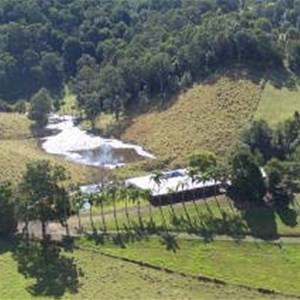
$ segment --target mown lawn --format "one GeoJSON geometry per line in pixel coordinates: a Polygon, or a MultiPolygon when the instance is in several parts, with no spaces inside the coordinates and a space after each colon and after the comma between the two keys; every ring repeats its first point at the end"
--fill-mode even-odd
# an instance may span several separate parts
{"type": "MultiPolygon", "coordinates": [[[[22,265],[22,258],[17,259],[13,248],[0,240],[0,299],[6,300],[17,299],[53,299],[58,297],[62,299],[178,299],[242,299],[272,299],[281,299],[284,297],[267,296],[254,291],[229,285],[226,286],[203,282],[193,279],[174,274],[168,274],[164,272],[142,267],[126,262],[117,259],[109,258],[98,253],[94,253],[89,251],[76,250],[72,253],[61,253],[55,264],[59,264],[61,260],[60,270],[50,269],[51,262],[48,268],[43,264],[45,270],[39,273],[39,266],[32,262],[32,266],[26,266],[22,265]],[[73,267],[76,269],[73,273],[63,267],[68,258],[73,258],[71,262],[73,267]],[[24,275],[24,269],[31,270],[26,279],[24,275]],[[67,276],[61,281],[61,272],[65,272],[67,276]],[[74,285],[71,290],[66,289],[70,282],[74,285]],[[45,273],[49,276],[49,280],[45,277],[45,273]],[[66,287],[61,283],[66,281],[66,287]],[[40,277],[35,275],[40,273],[40,277]],[[57,276],[58,280],[54,280],[57,276]],[[39,285],[39,289],[35,288],[39,285]]],[[[152,253],[156,253],[155,248],[152,253]]]]}
{"type": "Polygon", "coordinates": [[[164,267],[194,275],[204,275],[224,280],[231,283],[246,285],[259,288],[271,289],[289,294],[300,295],[300,274],[299,270],[300,266],[300,244],[285,244],[281,245],[262,242],[258,243],[246,242],[237,243],[228,241],[221,241],[209,243],[197,240],[184,240],[182,239],[172,240],[153,238],[150,239],[126,244],[126,248],[120,248],[111,244],[105,244],[101,246],[94,246],[91,242],[81,241],[83,245],[109,253],[139,261],[147,262],[157,266],[164,267]],[[168,244],[172,244],[173,251],[167,249],[168,244]]]}

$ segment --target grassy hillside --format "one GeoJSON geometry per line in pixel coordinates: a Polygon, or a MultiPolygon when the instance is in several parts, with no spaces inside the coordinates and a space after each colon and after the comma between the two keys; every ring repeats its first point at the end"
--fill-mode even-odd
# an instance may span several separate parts
{"type": "Polygon", "coordinates": [[[172,156],[178,161],[184,161],[191,153],[199,148],[206,148],[224,154],[235,141],[243,128],[252,118],[259,102],[261,93],[261,85],[258,81],[253,81],[251,76],[247,72],[239,71],[230,71],[221,75],[217,75],[213,78],[192,88],[181,94],[171,106],[161,111],[155,111],[147,113],[134,117],[130,125],[123,134],[122,138],[140,143],[158,155],[164,157],[172,156]]]}
{"type": "MultiPolygon", "coordinates": [[[[66,291],[61,298],[66,299],[160,299],[200,299],[240,299],[242,294],[244,299],[283,299],[279,297],[263,295],[255,291],[245,289],[229,285],[224,286],[211,283],[202,282],[197,280],[142,267],[116,259],[109,258],[100,254],[81,250],[76,250],[71,254],[63,254],[74,258],[74,262],[78,270],[82,269],[83,274],[79,278],[79,288],[77,293],[70,294],[66,291]]],[[[18,268],[18,261],[13,258],[13,249],[9,249],[4,243],[0,241],[0,299],[54,299],[54,295],[58,293],[58,288],[61,288],[60,283],[54,280],[57,270],[49,272],[49,281],[46,287],[41,285],[38,293],[32,294],[33,291],[32,286],[36,284],[39,272],[34,273],[36,277],[32,276],[24,277],[18,268]]],[[[43,279],[39,276],[41,283],[43,279]]]]}
{"type": "Polygon", "coordinates": [[[74,182],[80,182],[82,183],[93,182],[101,179],[105,171],[100,169],[80,165],[65,161],[63,158],[47,154],[39,148],[37,139],[33,138],[30,129],[31,122],[24,116],[16,114],[8,114],[0,113],[0,162],[0,180],[19,180],[26,167],[26,163],[32,160],[44,159],[48,159],[54,164],[60,164],[64,166],[71,176],[74,182]]]}
{"type": "Polygon", "coordinates": [[[31,127],[32,123],[26,116],[15,113],[0,113],[0,140],[12,140],[23,139],[27,138],[32,137],[32,134],[30,130],[30,125],[31,127]]]}

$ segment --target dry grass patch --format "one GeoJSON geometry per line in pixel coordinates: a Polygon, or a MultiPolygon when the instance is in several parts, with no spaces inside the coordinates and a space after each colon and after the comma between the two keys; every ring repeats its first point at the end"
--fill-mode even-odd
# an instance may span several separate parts
{"type": "Polygon", "coordinates": [[[139,143],[160,156],[167,157],[174,156],[176,161],[185,162],[187,157],[196,150],[200,148],[208,149],[223,155],[235,141],[243,128],[251,120],[259,102],[262,88],[260,84],[251,80],[251,76],[238,70],[235,74],[230,73],[217,76],[209,81],[198,85],[181,94],[173,105],[163,111],[150,112],[133,118],[132,123],[125,131],[121,138],[128,140],[132,140],[139,143]]]}
{"type": "Polygon", "coordinates": [[[19,114],[15,113],[0,113],[0,140],[8,140],[21,139],[28,138],[32,136],[30,129],[31,124],[32,126],[32,122],[24,115],[19,114]]]}
{"type": "Polygon", "coordinates": [[[64,166],[71,177],[72,181],[80,183],[85,183],[94,182],[101,179],[105,171],[101,169],[89,167],[65,161],[64,159],[58,156],[50,155],[39,149],[37,140],[32,139],[26,140],[12,140],[0,141],[0,180],[9,180],[16,181],[20,180],[22,174],[25,170],[27,163],[33,160],[47,159],[52,163],[62,165],[64,166]]]}

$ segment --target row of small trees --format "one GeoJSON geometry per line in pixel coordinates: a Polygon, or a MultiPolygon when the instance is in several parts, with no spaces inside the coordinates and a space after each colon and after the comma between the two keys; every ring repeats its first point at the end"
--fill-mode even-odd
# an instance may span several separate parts
{"type": "Polygon", "coordinates": [[[129,221],[129,214],[128,203],[130,201],[136,205],[139,218],[141,218],[141,214],[140,205],[142,200],[148,198],[148,192],[137,188],[128,188],[123,184],[115,182],[111,182],[106,184],[102,183],[99,193],[84,193],[78,185],[68,185],[69,179],[63,167],[58,165],[52,166],[49,161],[43,160],[29,163],[20,183],[16,186],[12,186],[10,182],[4,182],[0,183],[0,235],[12,233],[16,231],[18,223],[23,223],[23,232],[28,238],[30,221],[40,221],[43,240],[47,238],[47,223],[51,221],[60,222],[66,229],[66,233],[69,234],[68,219],[72,214],[77,214],[79,223],[79,228],[82,228],[80,220],[80,212],[86,204],[89,204],[90,210],[90,219],[92,227],[94,228],[93,215],[92,207],[97,206],[101,207],[102,230],[106,231],[104,206],[108,204],[113,206],[113,213],[115,220],[117,229],[119,229],[117,218],[117,202],[121,200],[125,202],[125,213],[129,221]]]}
{"type": "MultiPolygon", "coordinates": [[[[66,229],[66,233],[69,234],[68,219],[72,214],[78,214],[79,228],[81,229],[80,211],[87,202],[90,207],[90,221],[93,229],[95,229],[93,217],[93,206],[100,207],[102,226],[101,230],[106,233],[107,229],[105,218],[106,214],[104,207],[108,204],[113,206],[113,213],[116,230],[120,229],[118,221],[118,202],[122,201],[124,205],[124,213],[130,228],[131,223],[129,211],[129,202],[134,203],[140,226],[143,227],[141,208],[141,204],[145,199],[150,200],[149,191],[145,191],[135,187],[127,187],[122,183],[115,182],[103,183],[99,188],[99,193],[83,193],[79,186],[67,185],[68,179],[64,168],[60,166],[53,166],[46,160],[29,163],[20,183],[13,187],[9,182],[0,183],[0,234],[15,232],[18,222],[24,223],[23,231],[28,237],[30,221],[39,220],[41,225],[43,239],[47,236],[46,227],[48,222],[53,221],[60,222],[66,229]]],[[[213,153],[206,151],[200,151],[191,157],[188,172],[191,182],[205,182],[209,180],[222,183],[233,200],[239,203],[254,203],[255,205],[272,204],[279,209],[287,208],[293,198],[295,190],[295,181],[288,182],[284,176],[282,163],[276,160],[270,160],[265,167],[267,173],[266,177],[256,161],[255,157],[247,147],[240,147],[234,150],[227,164],[219,161],[213,153]]],[[[184,193],[179,193],[185,187],[179,185],[176,191],[169,191],[170,207],[174,213],[173,203],[175,192],[182,195],[181,204],[188,220],[189,218],[185,202],[184,193]]],[[[152,177],[159,190],[164,180],[163,172],[155,172],[152,177]]],[[[164,227],[166,228],[166,222],[162,207],[165,203],[160,198],[158,205],[164,227]]],[[[196,194],[193,198],[195,212],[201,217],[196,201],[196,194]]],[[[201,197],[206,199],[206,190],[204,186],[201,197]]],[[[152,218],[151,203],[149,207],[150,218],[152,218]]],[[[206,209],[211,211],[205,200],[206,209]]],[[[217,203],[221,211],[221,206],[217,203]]]]}

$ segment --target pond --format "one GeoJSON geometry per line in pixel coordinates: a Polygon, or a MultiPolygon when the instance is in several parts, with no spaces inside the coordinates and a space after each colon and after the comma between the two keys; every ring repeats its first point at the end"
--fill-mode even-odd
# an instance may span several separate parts
{"type": "Polygon", "coordinates": [[[75,125],[73,116],[64,115],[66,116],[50,115],[47,127],[53,134],[42,139],[42,149],[48,153],[62,156],[67,160],[86,165],[103,167],[112,169],[121,166],[147,158],[154,159],[154,155],[146,151],[140,146],[129,144],[116,139],[108,139],[88,133],[75,125]]]}

